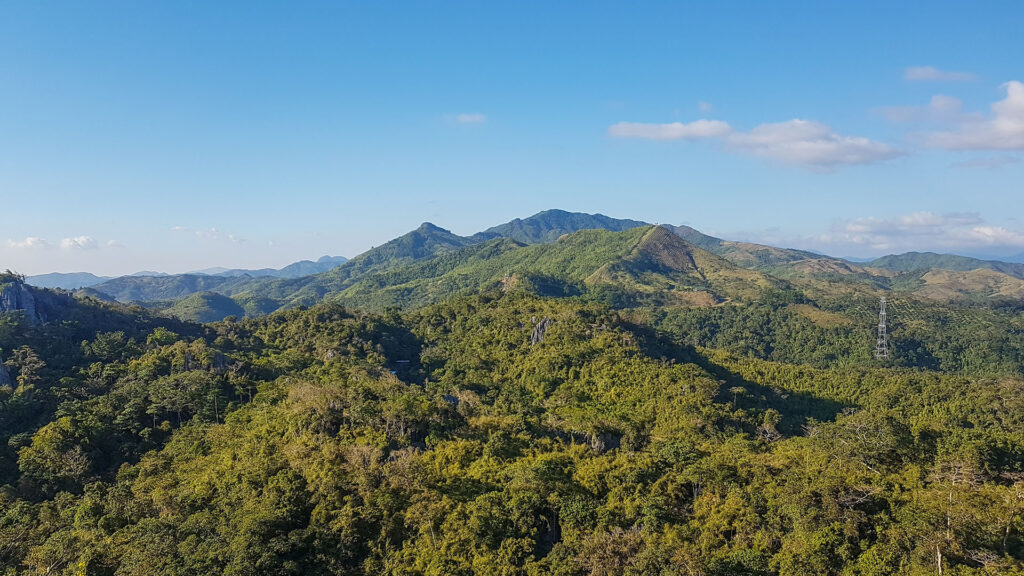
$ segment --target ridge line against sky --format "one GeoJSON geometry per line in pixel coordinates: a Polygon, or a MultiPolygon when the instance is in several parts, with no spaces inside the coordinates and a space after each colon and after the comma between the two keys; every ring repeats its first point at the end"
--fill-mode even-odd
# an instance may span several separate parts
{"type": "Polygon", "coordinates": [[[995,1],[985,11],[940,1],[926,12],[879,2],[822,7],[811,14],[798,2],[744,8],[742,18],[731,3],[712,6],[523,3],[514,6],[398,3],[386,7],[331,3],[261,6],[227,2],[214,5],[11,4],[0,7],[0,110],[17,111],[0,115],[0,198],[5,208],[0,265],[28,273],[86,271],[113,276],[147,268],[177,272],[215,266],[246,268],[277,267],[322,253],[355,255],[430,220],[463,235],[552,207],[694,227],[721,237],[803,248],[841,256],[871,256],[910,250],[934,250],[990,257],[1024,255],[1021,181],[1024,170],[1024,69],[1015,55],[1024,6],[995,1]]]}

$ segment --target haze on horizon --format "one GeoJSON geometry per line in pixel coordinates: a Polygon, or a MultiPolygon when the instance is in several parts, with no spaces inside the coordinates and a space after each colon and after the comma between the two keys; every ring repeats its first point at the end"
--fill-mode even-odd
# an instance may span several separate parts
{"type": "Polygon", "coordinates": [[[146,269],[173,273],[210,267],[273,268],[327,254],[351,257],[429,221],[463,236],[550,208],[690,226],[709,234],[857,258],[918,249],[1006,259],[1023,254],[1024,78],[1018,39],[1024,6],[1013,2],[989,2],[984,9],[950,2],[931,3],[927,10],[879,2],[821,6],[812,12],[799,3],[738,5],[548,3],[486,4],[436,3],[256,5],[229,1],[215,4],[9,3],[0,8],[0,266],[28,274],[86,271],[111,276],[146,269]]]}

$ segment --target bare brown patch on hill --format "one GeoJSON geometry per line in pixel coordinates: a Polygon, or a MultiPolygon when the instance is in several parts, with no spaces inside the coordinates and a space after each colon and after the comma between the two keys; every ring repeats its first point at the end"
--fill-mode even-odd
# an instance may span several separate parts
{"type": "Polygon", "coordinates": [[[826,311],[807,304],[793,304],[786,307],[790,310],[808,319],[819,327],[828,328],[851,325],[853,321],[842,315],[826,311]]]}
{"type": "Polygon", "coordinates": [[[925,273],[921,278],[925,285],[915,291],[916,295],[928,299],[942,301],[974,296],[997,298],[1024,299],[1024,281],[994,270],[978,269],[965,272],[942,270],[933,270],[925,273]]]}

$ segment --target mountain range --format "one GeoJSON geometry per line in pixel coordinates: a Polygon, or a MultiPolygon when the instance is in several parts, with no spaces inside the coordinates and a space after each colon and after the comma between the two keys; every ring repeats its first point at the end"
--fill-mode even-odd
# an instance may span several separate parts
{"type": "Polygon", "coordinates": [[[324,256],[315,261],[307,260],[298,261],[279,269],[266,268],[260,269],[232,269],[220,267],[204,269],[177,275],[153,271],[140,271],[124,277],[98,276],[88,272],[66,273],[51,273],[26,277],[27,284],[42,288],[55,288],[69,290],[74,290],[91,287],[120,278],[143,277],[208,276],[229,277],[260,277],[293,278],[315,274],[329,270],[347,261],[346,257],[336,256],[324,256]]]}
{"type": "Polygon", "coordinates": [[[122,277],[91,282],[98,277],[64,278],[86,288],[82,294],[102,299],[138,303],[189,320],[208,321],[230,316],[258,316],[277,310],[311,305],[326,299],[369,309],[422,306],[458,293],[492,289],[526,288],[538,293],[595,297],[618,307],[654,306],[712,306],[761,298],[770,291],[796,291],[822,302],[874,297],[885,290],[930,301],[1019,299],[1024,293],[1024,265],[944,254],[906,253],[857,263],[808,251],[716,238],[688,226],[659,225],[593,214],[548,210],[526,218],[511,221],[465,237],[430,223],[346,261],[340,257],[298,262],[278,270],[209,269],[187,274],[122,277]]]}

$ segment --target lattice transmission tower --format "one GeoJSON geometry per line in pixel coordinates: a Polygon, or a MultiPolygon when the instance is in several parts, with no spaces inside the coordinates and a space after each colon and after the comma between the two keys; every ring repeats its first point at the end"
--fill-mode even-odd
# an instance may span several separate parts
{"type": "Polygon", "coordinates": [[[881,360],[885,360],[889,359],[889,353],[887,337],[887,322],[886,301],[886,297],[881,297],[880,302],[879,321],[876,347],[875,352],[875,358],[881,360]]]}

